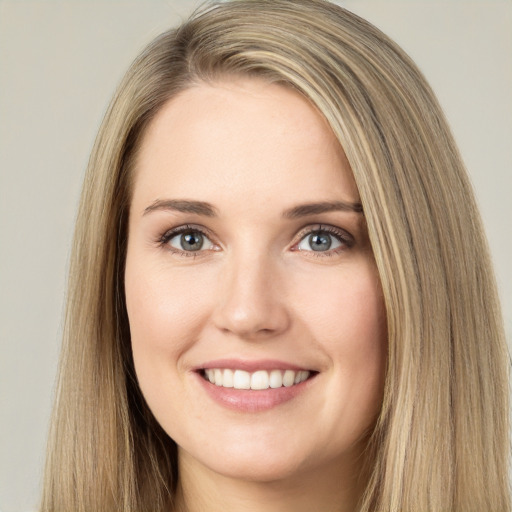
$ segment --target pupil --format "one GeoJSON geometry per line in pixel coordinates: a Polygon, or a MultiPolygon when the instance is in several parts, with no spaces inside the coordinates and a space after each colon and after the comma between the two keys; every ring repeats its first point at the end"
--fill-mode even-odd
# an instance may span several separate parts
{"type": "Polygon", "coordinates": [[[325,251],[329,249],[331,245],[331,241],[329,235],[318,234],[310,234],[309,241],[310,245],[314,251],[325,251]]]}
{"type": "Polygon", "coordinates": [[[199,233],[188,233],[181,236],[181,245],[184,250],[191,251],[196,251],[202,248],[203,242],[203,236],[199,233]]]}

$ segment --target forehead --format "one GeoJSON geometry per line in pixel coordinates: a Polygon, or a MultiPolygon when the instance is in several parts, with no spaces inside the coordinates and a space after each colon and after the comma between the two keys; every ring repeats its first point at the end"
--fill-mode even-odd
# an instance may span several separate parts
{"type": "Polygon", "coordinates": [[[214,199],[221,201],[235,194],[274,198],[278,190],[283,202],[304,199],[304,194],[309,195],[311,200],[357,200],[358,194],[345,154],[324,118],[318,112],[302,95],[288,87],[251,78],[196,85],[184,91],[166,103],[151,122],[144,135],[135,166],[134,202],[141,194],[148,202],[170,193],[175,197],[194,195],[195,199],[210,201],[214,199]]]}

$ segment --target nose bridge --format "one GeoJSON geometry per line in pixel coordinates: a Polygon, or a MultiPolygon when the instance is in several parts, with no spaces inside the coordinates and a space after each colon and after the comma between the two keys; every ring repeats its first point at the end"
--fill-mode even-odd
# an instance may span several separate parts
{"type": "Polygon", "coordinates": [[[280,333],[288,327],[289,317],[282,291],[279,287],[282,278],[280,268],[272,254],[267,250],[258,250],[252,245],[232,251],[227,258],[220,278],[221,282],[221,293],[217,305],[215,318],[217,326],[222,330],[244,338],[257,338],[262,336],[266,337],[280,333]]]}

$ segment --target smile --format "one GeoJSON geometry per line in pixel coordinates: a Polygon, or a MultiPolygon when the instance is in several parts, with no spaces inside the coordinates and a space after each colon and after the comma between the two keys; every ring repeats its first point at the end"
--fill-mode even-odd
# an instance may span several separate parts
{"type": "Polygon", "coordinates": [[[200,367],[196,367],[193,372],[200,386],[213,401],[222,406],[240,413],[255,413],[267,411],[291,401],[296,397],[305,393],[313,386],[320,372],[313,368],[305,369],[302,365],[274,359],[243,360],[238,359],[219,359],[203,363],[200,367]]]}
{"type": "Polygon", "coordinates": [[[203,377],[211,383],[219,387],[236,389],[241,390],[258,390],[275,389],[283,387],[291,387],[307,380],[310,376],[312,372],[305,370],[283,370],[275,369],[270,371],[264,370],[259,370],[252,372],[238,369],[214,368],[203,369],[203,377]]]}

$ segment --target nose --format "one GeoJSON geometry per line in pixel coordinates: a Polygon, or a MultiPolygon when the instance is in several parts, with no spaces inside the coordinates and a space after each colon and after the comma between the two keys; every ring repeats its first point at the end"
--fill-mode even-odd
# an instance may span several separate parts
{"type": "Polygon", "coordinates": [[[228,258],[219,282],[219,294],[213,317],[216,327],[222,331],[246,340],[255,341],[275,337],[289,329],[291,317],[283,287],[283,277],[276,262],[272,262],[270,256],[263,254],[253,254],[241,254],[237,257],[228,258]]]}

